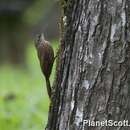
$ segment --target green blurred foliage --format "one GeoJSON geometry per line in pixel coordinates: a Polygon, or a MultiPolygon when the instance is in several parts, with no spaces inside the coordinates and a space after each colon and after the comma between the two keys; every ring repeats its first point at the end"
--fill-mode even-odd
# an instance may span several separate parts
{"type": "Polygon", "coordinates": [[[43,18],[47,11],[49,11],[51,7],[54,3],[54,1],[48,0],[36,0],[32,6],[29,7],[31,8],[28,8],[25,12],[23,16],[23,21],[29,25],[30,26],[37,24],[39,21],[39,20],[43,18]]]}
{"type": "MultiPolygon", "coordinates": [[[[49,101],[48,96],[46,90],[45,80],[41,72],[38,59],[37,56],[34,46],[30,45],[28,48],[27,55],[27,59],[28,67],[25,69],[20,69],[14,68],[9,65],[5,65],[0,68],[0,130],[43,130],[47,122],[48,111],[49,105],[49,101]]],[[[51,82],[52,82],[54,78],[55,68],[55,64],[53,67],[53,71],[51,77],[51,82]]],[[[58,48],[58,45],[56,41],[53,45],[54,49],[58,48]]]]}

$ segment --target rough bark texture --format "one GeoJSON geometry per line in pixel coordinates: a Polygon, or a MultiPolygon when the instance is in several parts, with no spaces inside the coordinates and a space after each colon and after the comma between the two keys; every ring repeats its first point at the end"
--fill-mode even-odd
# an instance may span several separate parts
{"type": "MultiPolygon", "coordinates": [[[[64,31],[61,43],[59,61],[57,69],[56,79],[54,84],[55,90],[53,97],[53,101],[50,107],[50,109],[47,130],[83,130],[83,120],[88,120],[86,119],[103,121],[104,120],[129,120],[130,124],[130,1],[128,0],[68,0],[67,2],[63,1],[64,17],[63,19],[64,23],[64,31]]],[[[89,127],[85,126],[84,130],[129,130],[129,127],[89,127]]]]}

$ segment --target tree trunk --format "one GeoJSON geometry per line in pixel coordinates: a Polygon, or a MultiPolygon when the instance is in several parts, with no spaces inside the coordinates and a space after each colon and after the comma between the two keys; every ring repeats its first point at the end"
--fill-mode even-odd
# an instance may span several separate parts
{"type": "Polygon", "coordinates": [[[62,4],[64,15],[63,19],[64,25],[61,27],[64,28],[60,48],[60,52],[58,62],[56,77],[55,81],[53,86],[55,91],[53,95],[53,100],[50,109],[48,121],[47,130],[113,130],[128,130],[130,127],[113,127],[115,126],[109,127],[104,126],[100,127],[84,126],[83,123],[84,120],[99,121],[111,120],[115,121],[119,121],[128,120],[130,124],[130,1],[126,0],[62,0],[62,4]]]}

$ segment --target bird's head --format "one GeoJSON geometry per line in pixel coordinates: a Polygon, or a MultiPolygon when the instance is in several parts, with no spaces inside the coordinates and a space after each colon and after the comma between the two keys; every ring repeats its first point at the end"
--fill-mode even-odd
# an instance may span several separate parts
{"type": "Polygon", "coordinates": [[[35,42],[35,47],[37,47],[41,44],[44,43],[45,39],[43,32],[42,34],[38,34],[36,37],[35,42]]]}

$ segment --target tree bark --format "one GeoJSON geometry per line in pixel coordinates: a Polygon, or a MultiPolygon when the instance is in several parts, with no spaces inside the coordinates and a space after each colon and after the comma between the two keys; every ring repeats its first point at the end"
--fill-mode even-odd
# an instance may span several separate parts
{"type": "Polygon", "coordinates": [[[112,120],[119,121],[128,120],[130,124],[130,12],[130,1],[126,0],[62,0],[63,16],[63,21],[64,25],[62,26],[63,30],[59,56],[57,68],[56,78],[53,86],[54,88],[53,100],[51,104],[50,109],[48,121],[47,130],[114,130],[128,130],[130,127],[108,127],[104,126],[100,127],[95,127],[83,126],[83,120],[99,121],[112,120]]]}

